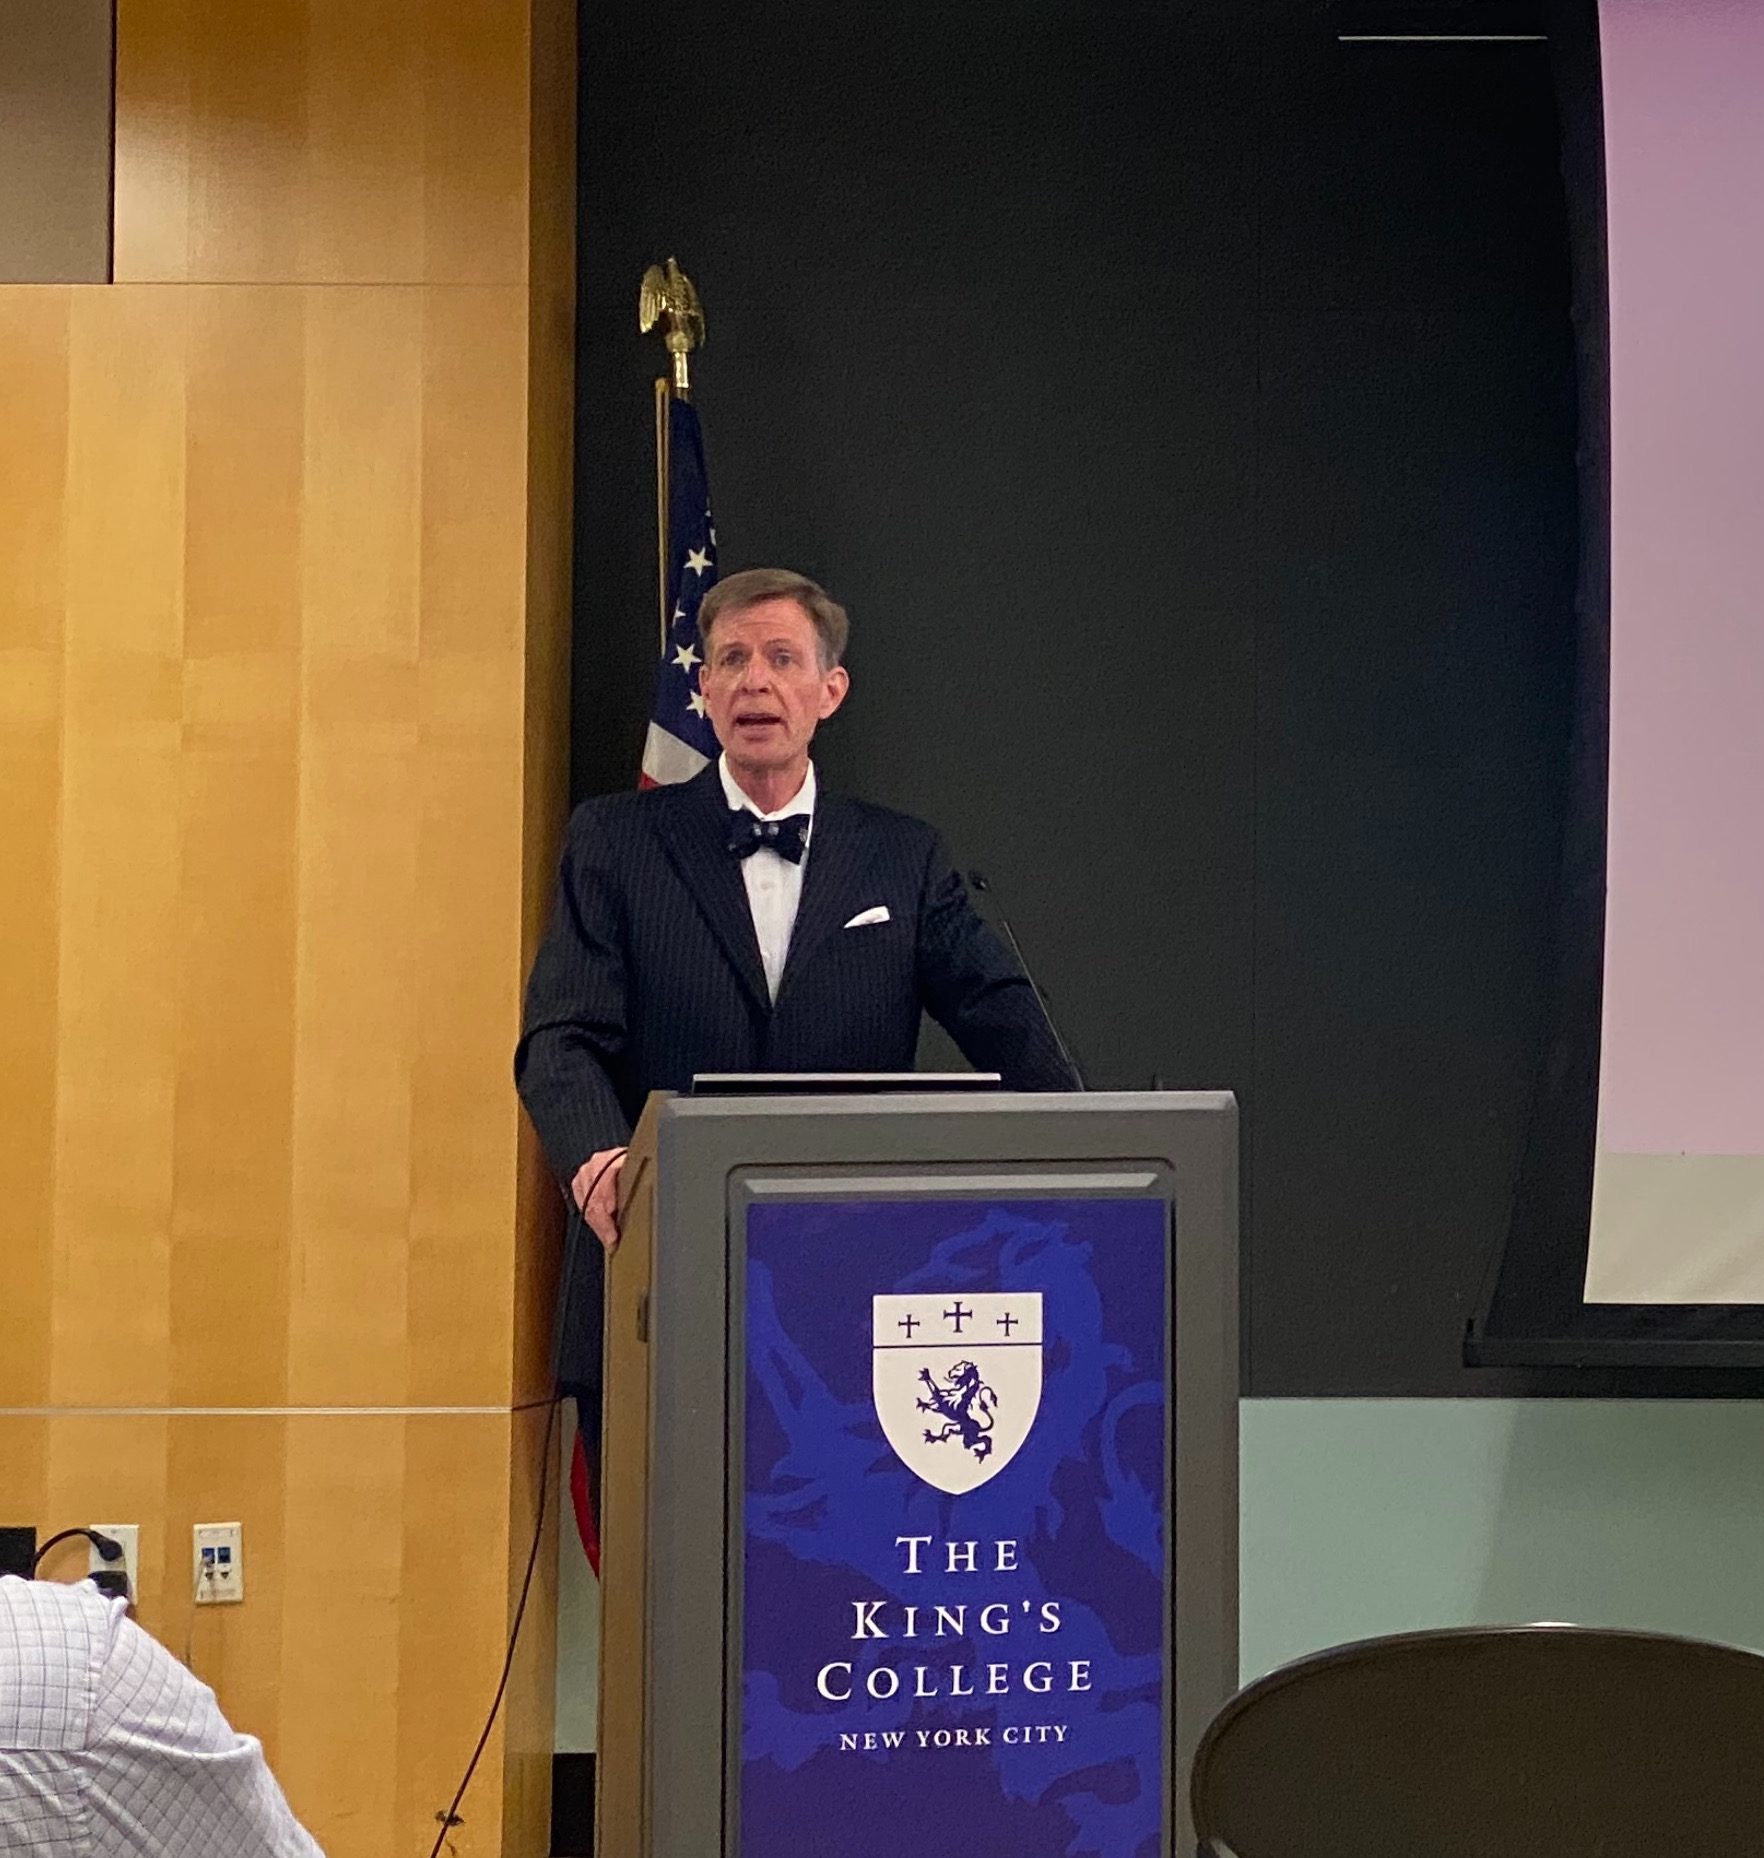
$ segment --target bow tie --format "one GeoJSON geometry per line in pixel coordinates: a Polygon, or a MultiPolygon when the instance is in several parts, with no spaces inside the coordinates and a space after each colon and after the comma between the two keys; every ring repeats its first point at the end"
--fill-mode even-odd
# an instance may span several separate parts
{"type": "Polygon", "coordinates": [[[801,863],[812,815],[798,814],[779,820],[762,821],[750,811],[743,809],[733,814],[727,850],[738,859],[744,859],[763,847],[772,850],[791,863],[801,863]]]}

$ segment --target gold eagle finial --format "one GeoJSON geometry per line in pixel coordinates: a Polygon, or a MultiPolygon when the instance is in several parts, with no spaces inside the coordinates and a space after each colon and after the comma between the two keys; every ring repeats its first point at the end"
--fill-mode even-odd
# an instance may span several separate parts
{"type": "Polygon", "coordinates": [[[644,274],[640,291],[639,313],[640,331],[647,334],[662,324],[665,345],[673,363],[673,388],[683,399],[690,396],[689,356],[705,341],[705,321],[702,305],[695,288],[672,256],[664,265],[651,265],[644,274]]]}

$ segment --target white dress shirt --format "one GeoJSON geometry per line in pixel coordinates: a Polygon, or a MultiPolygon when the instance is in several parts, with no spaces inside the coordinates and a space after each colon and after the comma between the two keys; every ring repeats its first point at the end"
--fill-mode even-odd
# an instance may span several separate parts
{"type": "Polygon", "coordinates": [[[805,828],[803,861],[794,864],[769,847],[760,848],[742,859],[742,872],[769,993],[775,1002],[800,902],[816,800],[816,773],[811,761],[803,784],[791,801],[774,811],[761,813],[741,790],[722,755],[717,767],[730,810],[749,812],[764,823],[806,813],[811,821],[805,828]]]}
{"type": "Polygon", "coordinates": [[[126,1616],[126,1602],[104,1597],[89,1583],[65,1584],[0,1577],[0,1853],[7,1858],[324,1858],[320,1849],[296,1821],[254,1738],[237,1733],[226,1722],[211,1691],[126,1616]]]}

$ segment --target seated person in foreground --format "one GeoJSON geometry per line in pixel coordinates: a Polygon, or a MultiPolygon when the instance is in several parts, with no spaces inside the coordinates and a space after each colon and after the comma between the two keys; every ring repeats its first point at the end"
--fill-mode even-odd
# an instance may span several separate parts
{"type": "Polygon", "coordinates": [[[0,1577],[0,1853],[7,1858],[324,1858],[294,1816],[255,1739],[231,1729],[211,1690],[127,1617],[127,1602],[102,1596],[90,1583],[65,1584],[0,1577]]]}

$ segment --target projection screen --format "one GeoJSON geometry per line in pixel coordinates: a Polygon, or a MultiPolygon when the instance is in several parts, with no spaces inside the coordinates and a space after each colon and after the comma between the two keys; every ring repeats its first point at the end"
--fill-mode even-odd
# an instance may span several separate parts
{"type": "Polygon", "coordinates": [[[1600,0],[1610,346],[1610,666],[1604,953],[1596,1142],[1585,1295],[1588,1304],[1764,1305],[1764,5],[1757,0],[1600,0]]]}

